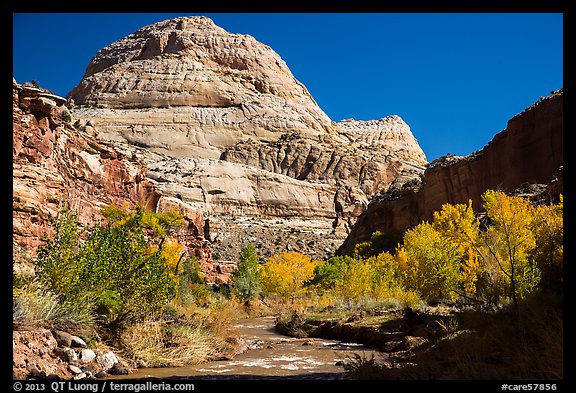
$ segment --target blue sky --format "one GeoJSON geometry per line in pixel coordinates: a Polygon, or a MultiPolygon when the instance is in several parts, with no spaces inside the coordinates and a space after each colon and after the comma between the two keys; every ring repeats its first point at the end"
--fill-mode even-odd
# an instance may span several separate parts
{"type": "MultiPolygon", "coordinates": [[[[309,90],[321,108],[335,121],[350,118],[364,120],[377,119],[396,113],[408,123],[430,161],[446,154],[466,155],[480,149],[505,127],[509,119],[552,91],[563,87],[563,15],[547,13],[474,13],[456,14],[417,13],[401,14],[387,13],[267,14],[221,13],[204,15],[213,19],[216,24],[233,33],[249,34],[271,47],[283,58],[292,72],[309,90]]],[[[13,75],[19,83],[34,80],[63,97],[80,81],[87,65],[98,50],[146,25],[179,16],[196,14],[111,13],[63,14],[13,14],[13,75]]]]}

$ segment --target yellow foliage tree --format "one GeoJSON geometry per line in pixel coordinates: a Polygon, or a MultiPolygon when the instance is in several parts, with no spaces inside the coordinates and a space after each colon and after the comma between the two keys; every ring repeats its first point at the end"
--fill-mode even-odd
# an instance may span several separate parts
{"type": "Polygon", "coordinates": [[[260,267],[261,275],[260,275],[263,293],[276,294],[286,299],[288,299],[293,303],[296,297],[306,291],[304,283],[313,277],[314,269],[317,264],[310,257],[298,252],[283,252],[279,255],[275,255],[269,258],[266,264],[260,267]]]}
{"type": "Polygon", "coordinates": [[[385,298],[393,296],[400,288],[399,277],[400,273],[397,261],[389,252],[385,252],[373,257],[369,258],[365,261],[372,267],[372,295],[376,298],[385,298]]]}
{"type": "Polygon", "coordinates": [[[441,210],[434,213],[432,227],[454,247],[458,250],[461,263],[460,267],[462,287],[463,292],[469,294],[474,294],[476,290],[475,285],[479,273],[478,252],[475,248],[479,233],[479,223],[475,218],[471,200],[466,204],[444,204],[441,210]]]}
{"type": "Polygon", "coordinates": [[[336,292],[345,299],[349,299],[357,301],[364,296],[370,294],[372,290],[373,270],[373,266],[367,261],[359,259],[353,259],[344,267],[341,280],[336,283],[336,292]]]}
{"type": "Polygon", "coordinates": [[[561,287],[562,281],[563,257],[563,197],[561,194],[559,204],[545,205],[539,205],[534,208],[532,229],[534,233],[536,242],[536,247],[533,254],[536,262],[542,273],[542,285],[544,289],[557,289],[561,287]]]}
{"type": "Polygon", "coordinates": [[[481,252],[484,268],[488,268],[493,282],[507,295],[512,299],[513,304],[517,309],[518,301],[537,288],[540,278],[540,272],[530,256],[536,245],[535,236],[533,230],[533,210],[527,198],[509,196],[500,191],[487,190],[483,195],[483,206],[491,222],[490,226],[480,235],[481,252]]]}
{"type": "Polygon", "coordinates": [[[469,200],[468,205],[460,204],[453,205],[451,204],[444,204],[441,210],[434,213],[432,227],[455,246],[457,247],[460,253],[464,254],[476,240],[478,235],[479,225],[475,218],[471,200],[469,200]]]}
{"type": "Polygon", "coordinates": [[[453,288],[457,288],[460,281],[459,271],[460,265],[460,257],[458,249],[454,246],[427,222],[424,222],[406,232],[402,246],[397,252],[402,283],[406,289],[415,291],[425,299],[447,299],[452,300],[457,298],[453,288]]]}
{"type": "Polygon", "coordinates": [[[476,293],[476,283],[478,279],[478,276],[481,272],[478,253],[472,248],[468,248],[466,252],[466,256],[461,265],[461,274],[462,288],[465,294],[472,294],[476,293]]]}

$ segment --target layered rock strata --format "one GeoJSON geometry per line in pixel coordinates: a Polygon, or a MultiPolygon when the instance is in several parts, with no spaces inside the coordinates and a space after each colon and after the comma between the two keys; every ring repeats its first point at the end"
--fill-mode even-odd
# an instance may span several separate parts
{"type": "Polygon", "coordinates": [[[75,122],[65,105],[66,100],[38,87],[17,84],[14,80],[13,89],[13,232],[14,250],[22,250],[15,257],[15,269],[33,270],[32,261],[38,246],[43,242],[44,235],[53,232],[48,217],[56,217],[64,202],[77,211],[80,224],[92,224],[101,217],[99,210],[109,204],[139,206],[155,211],[181,210],[185,223],[175,235],[184,242],[190,255],[198,257],[202,260],[210,260],[210,246],[204,242],[204,219],[201,211],[163,194],[145,177],[146,167],[140,162],[128,159],[108,142],[101,140],[96,129],[92,126],[75,122]]]}
{"type": "Polygon", "coordinates": [[[365,209],[371,195],[387,188],[399,178],[412,178],[422,172],[426,159],[409,127],[397,115],[374,121],[343,121],[336,124],[320,109],[308,91],[293,75],[277,53],[251,36],[228,33],[206,17],[188,17],[164,21],[145,27],[99,51],[91,61],[81,82],[69,95],[76,105],[72,110],[75,115],[98,126],[103,135],[128,156],[142,159],[148,166],[147,175],[161,191],[203,210],[210,221],[210,237],[223,260],[238,258],[239,246],[249,241],[262,243],[264,257],[281,251],[286,245],[320,258],[333,251],[342,240],[357,216],[365,209]],[[295,244],[299,240],[307,245],[295,244]]]}
{"type": "Polygon", "coordinates": [[[563,142],[563,98],[562,89],[542,99],[508,121],[506,129],[497,134],[484,148],[464,157],[448,155],[433,161],[426,168],[421,180],[392,191],[380,195],[371,202],[365,212],[360,216],[343,245],[338,252],[342,254],[352,253],[355,244],[367,240],[373,232],[396,233],[416,225],[423,220],[431,220],[434,211],[440,210],[444,203],[466,203],[472,199],[474,211],[481,211],[481,196],[487,189],[496,189],[511,193],[527,183],[541,183],[547,185],[552,198],[562,192],[563,142]]]}

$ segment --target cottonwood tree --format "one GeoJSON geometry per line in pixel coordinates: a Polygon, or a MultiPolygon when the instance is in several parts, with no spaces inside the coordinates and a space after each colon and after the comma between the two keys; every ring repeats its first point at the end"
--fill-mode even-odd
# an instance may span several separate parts
{"type": "Polygon", "coordinates": [[[472,202],[470,199],[468,204],[444,204],[441,210],[434,213],[432,227],[455,248],[457,249],[460,260],[460,288],[453,288],[459,294],[465,296],[474,294],[476,291],[475,285],[480,269],[478,261],[478,253],[476,246],[479,234],[479,223],[476,219],[472,206],[472,202]]]}
{"type": "Polygon", "coordinates": [[[447,299],[452,300],[457,296],[453,290],[458,286],[460,279],[459,273],[460,263],[460,256],[457,248],[446,239],[428,222],[424,222],[406,232],[402,246],[397,250],[396,257],[401,273],[402,283],[405,288],[416,292],[426,299],[430,300],[434,299],[438,300],[447,299]]]}
{"type": "Polygon", "coordinates": [[[308,256],[298,252],[283,252],[279,255],[275,255],[269,258],[267,262],[261,269],[260,274],[263,290],[267,293],[276,294],[294,303],[294,299],[306,291],[305,283],[313,277],[314,271],[317,264],[308,256]]]}
{"type": "Polygon", "coordinates": [[[546,290],[558,289],[561,285],[563,261],[563,197],[561,194],[559,204],[545,205],[538,205],[533,210],[533,220],[532,229],[534,233],[536,242],[536,248],[534,252],[535,261],[542,272],[542,287],[546,290]]]}
{"type": "Polygon", "coordinates": [[[483,195],[483,206],[491,223],[485,231],[480,234],[479,242],[484,247],[479,248],[485,267],[492,268],[490,272],[493,280],[512,300],[514,308],[518,310],[518,300],[523,298],[537,287],[540,279],[540,272],[530,255],[536,245],[535,236],[532,230],[532,209],[527,199],[521,197],[509,196],[500,191],[487,190],[483,195]]]}

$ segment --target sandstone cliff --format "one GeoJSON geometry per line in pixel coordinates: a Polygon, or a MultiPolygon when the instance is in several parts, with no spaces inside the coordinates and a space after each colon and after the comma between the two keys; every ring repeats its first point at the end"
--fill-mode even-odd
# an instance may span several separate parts
{"type": "Polygon", "coordinates": [[[13,235],[16,269],[33,269],[30,259],[34,257],[36,249],[42,242],[45,233],[51,233],[48,217],[56,215],[64,202],[77,211],[82,224],[93,224],[94,220],[100,218],[100,209],[110,203],[140,205],[155,211],[180,210],[185,218],[185,223],[176,235],[187,247],[188,253],[206,261],[210,261],[210,246],[203,241],[204,223],[202,212],[168,196],[164,196],[145,176],[146,167],[141,162],[129,160],[109,143],[100,139],[95,127],[73,125],[74,120],[65,105],[66,100],[38,87],[17,84],[14,80],[13,89],[13,235]],[[27,257],[21,258],[24,253],[27,257]]]}
{"type": "Polygon", "coordinates": [[[243,244],[250,242],[261,244],[261,255],[266,257],[287,247],[309,253],[318,258],[332,253],[341,242],[356,218],[365,208],[371,195],[388,188],[396,181],[418,177],[427,161],[410,129],[397,115],[374,121],[345,121],[335,123],[320,109],[305,87],[296,80],[283,60],[269,47],[250,36],[228,33],[206,17],[188,17],[164,21],[147,26],[99,51],[91,61],[81,82],[68,96],[77,104],[72,110],[75,116],[96,125],[105,138],[125,154],[145,162],[148,168],[147,177],[164,193],[202,210],[210,223],[207,234],[221,259],[235,260],[243,244]]]}
{"type": "MultiPolygon", "coordinates": [[[[507,192],[512,192],[527,183],[551,184],[561,172],[563,164],[563,95],[561,90],[541,100],[509,120],[506,129],[497,134],[484,148],[465,157],[449,156],[441,157],[428,165],[420,181],[413,183],[414,187],[406,187],[387,192],[375,198],[357,221],[338,253],[347,254],[352,252],[355,244],[367,240],[373,232],[395,233],[406,230],[424,220],[431,220],[434,211],[440,210],[443,204],[467,203],[471,198],[475,212],[481,210],[481,195],[488,189],[497,189],[507,192]]],[[[551,187],[551,192],[557,195],[562,192],[561,181],[551,187]]]]}

